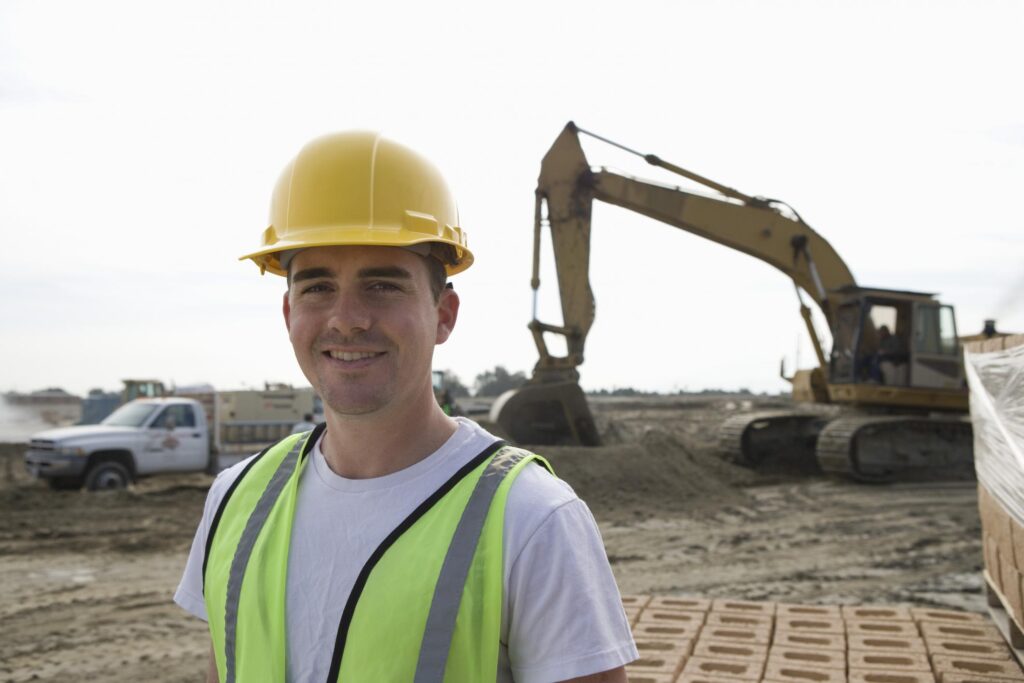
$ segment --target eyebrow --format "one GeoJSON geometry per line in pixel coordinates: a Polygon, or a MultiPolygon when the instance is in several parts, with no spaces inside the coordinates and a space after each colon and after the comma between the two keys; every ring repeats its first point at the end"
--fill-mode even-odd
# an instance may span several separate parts
{"type": "MultiPolygon", "coordinates": [[[[384,266],[380,267],[371,267],[360,269],[356,276],[362,279],[380,277],[398,279],[411,279],[412,275],[407,269],[397,266],[384,266]]],[[[299,271],[292,276],[292,282],[323,278],[335,278],[335,272],[329,268],[321,267],[313,267],[299,271]]]]}
{"type": "Polygon", "coordinates": [[[374,278],[378,277],[400,279],[411,279],[412,275],[407,269],[397,266],[386,266],[382,267],[375,267],[363,268],[356,273],[359,278],[374,278]]]}
{"type": "Polygon", "coordinates": [[[296,282],[305,280],[322,278],[327,277],[333,277],[334,275],[333,271],[327,268],[319,267],[315,267],[299,271],[292,276],[292,282],[296,282]]]}

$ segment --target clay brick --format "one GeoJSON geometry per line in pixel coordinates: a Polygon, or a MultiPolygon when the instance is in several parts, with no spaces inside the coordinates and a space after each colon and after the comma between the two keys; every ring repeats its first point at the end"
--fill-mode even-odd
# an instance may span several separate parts
{"type": "Polygon", "coordinates": [[[781,631],[777,630],[774,635],[773,645],[785,647],[791,647],[801,649],[821,649],[846,651],[846,637],[842,634],[809,633],[781,631]]]}
{"type": "Polygon", "coordinates": [[[979,482],[978,489],[978,501],[985,545],[984,550],[986,565],[990,575],[998,587],[1002,588],[1002,581],[999,575],[999,565],[995,558],[993,549],[989,547],[990,540],[995,543],[999,555],[1004,556],[1012,562],[1014,555],[1012,534],[1010,517],[997,498],[979,482]]]}
{"type": "Polygon", "coordinates": [[[1024,345],[1024,334],[1011,334],[1003,338],[1004,344],[1004,349],[1009,350],[1018,346],[1024,345]]]}
{"type": "Polygon", "coordinates": [[[940,655],[933,655],[933,662],[934,671],[939,677],[940,681],[948,681],[947,674],[976,675],[984,676],[1007,681],[1024,681],[1024,676],[1016,662],[987,659],[978,659],[940,655]]]}
{"type": "Polygon", "coordinates": [[[1011,562],[1014,555],[1012,539],[1010,516],[1000,501],[995,495],[990,495],[990,511],[991,528],[984,531],[996,541],[1000,556],[1011,562]]]}
{"type": "MultiPolygon", "coordinates": [[[[736,683],[742,681],[749,681],[752,679],[737,678],[729,676],[724,676],[720,674],[705,675],[703,674],[688,674],[684,672],[676,681],[676,683],[736,683]]],[[[634,683],[631,677],[628,683],[634,683]]]]}
{"type": "Polygon", "coordinates": [[[988,676],[965,674],[967,675],[946,673],[940,678],[940,683],[1009,683],[1013,679],[997,678],[988,676]]]}
{"type": "Polygon", "coordinates": [[[696,639],[702,630],[700,625],[680,623],[646,623],[641,620],[633,626],[632,631],[635,637],[677,641],[696,639]]]}
{"type": "Polygon", "coordinates": [[[878,621],[913,621],[910,609],[906,606],[900,605],[863,605],[859,606],[843,605],[842,614],[845,620],[878,621]]]}
{"type": "Polygon", "coordinates": [[[1004,337],[993,337],[982,342],[982,352],[988,353],[991,352],[996,352],[1004,350],[1005,340],[1004,342],[1004,337]]]}
{"type": "Polygon", "coordinates": [[[922,622],[951,623],[988,623],[989,619],[984,615],[979,613],[963,611],[940,609],[923,608],[915,607],[910,610],[915,621],[922,622]]]}
{"type": "Polygon", "coordinates": [[[769,663],[777,662],[799,667],[846,670],[846,653],[837,651],[820,649],[814,650],[780,647],[776,646],[771,649],[768,659],[769,663]]]}
{"type": "Polygon", "coordinates": [[[776,629],[790,632],[833,633],[841,634],[845,632],[843,621],[840,619],[797,617],[776,617],[776,629]]]}
{"type": "Polygon", "coordinates": [[[704,623],[705,615],[699,612],[669,611],[665,611],[647,607],[640,614],[639,622],[646,623],[655,623],[667,625],[688,625],[699,626],[704,623]]]}
{"type": "Polygon", "coordinates": [[[919,634],[917,625],[911,621],[883,621],[849,620],[845,623],[848,635],[899,637],[917,637],[919,634]]]}
{"type": "Polygon", "coordinates": [[[641,656],[654,655],[660,655],[665,656],[678,654],[681,655],[689,655],[693,649],[693,640],[669,640],[646,638],[635,638],[635,643],[641,656]]]}
{"type": "Polygon", "coordinates": [[[856,651],[850,650],[849,655],[849,662],[850,668],[865,669],[879,669],[887,672],[916,671],[932,672],[932,668],[927,655],[923,653],[902,652],[856,651]]]}
{"type": "Polygon", "coordinates": [[[1021,604],[1021,574],[1012,566],[1011,559],[1003,555],[1000,555],[1001,566],[1000,575],[1003,582],[1001,592],[1007,612],[1011,613],[1018,624],[1024,623],[1024,615],[1021,604]]]}
{"type": "Polygon", "coordinates": [[[631,627],[636,624],[639,619],[639,616],[641,612],[641,608],[633,607],[624,607],[624,612],[627,618],[627,621],[631,627]]]}
{"type": "Polygon", "coordinates": [[[986,572],[991,583],[1000,589],[1002,580],[1001,573],[1001,563],[996,541],[990,534],[983,536],[983,553],[986,572]]]}
{"type": "Polygon", "coordinates": [[[936,680],[932,673],[918,672],[909,672],[889,673],[877,670],[866,670],[850,669],[848,676],[848,683],[935,683],[936,680]]]}
{"type": "Polygon", "coordinates": [[[1010,517],[1011,529],[1011,544],[1013,548],[1013,566],[1020,572],[1024,572],[1024,526],[1011,515],[1010,517]]]}
{"type": "Polygon", "coordinates": [[[703,627],[700,639],[704,639],[735,642],[747,644],[769,645],[771,640],[771,631],[764,628],[743,628],[709,625],[703,627]]]}
{"type": "Polygon", "coordinates": [[[746,614],[757,614],[761,615],[774,616],[775,612],[775,602],[761,602],[740,600],[724,599],[717,599],[713,601],[711,611],[714,612],[730,612],[746,614]]]}
{"type": "Polygon", "coordinates": [[[624,607],[628,608],[632,607],[642,609],[649,604],[652,596],[639,594],[628,594],[621,596],[621,600],[624,607]]]}
{"type": "Polygon", "coordinates": [[[923,640],[919,637],[899,637],[852,635],[848,637],[850,650],[885,652],[927,653],[927,649],[923,640]]]}
{"type": "Polygon", "coordinates": [[[719,626],[749,628],[767,628],[770,630],[773,626],[773,617],[768,615],[746,614],[735,612],[711,612],[707,614],[706,624],[719,626]]]}
{"type": "Polygon", "coordinates": [[[666,674],[641,671],[636,671],[630,670],[627,666],[628,678],[629,683],[673,683],[677,680],[675,676],[666,674]]]}
{"type": "Polygon", "coordinates": [[[983,533],[989,531],[990,517],[990,508],[993,503],[991,494],[980,481],[977,488],[977,495],[979,514],[980,520],[982,524],[983,533]]]}
{"type": "Polygon", "coordinates": [[[765,670],[764,681],[774,683],[846,683],[845,671],[838,669],[820,669],[789,664],[777,661],[770,661],[765,670]]]}
{"type": "Polygon", "coordinates": [[[720,659],[725,659],[763,663],[767,657],[768,645],[738,643],[730,641],[720,641],[702,638],[694,645],[693,656],[720,659]]]}
{"type": "Polygon", "coordinates": [[[641,651],[640,657],[626,666],[628,672],[632,675],[633,672],[649,674],[664,674],[674,678],[678,675],[687,659],[687,655],[679,652],[663,654],[641,651]]]}
{"type": "Polygon", "coordinates": [[[796,604],[778,603],[776,607],[776,616],[803,617],[812,617],[841,618],[842,614],[838,605],[804,605],[796,604]]]}
{"type": "Polygon", "coordinates": [[[1011,659],[1012,655],[1008,647],[1002,643],[983,641],[949,640],[944,639],[930,639],[927,643],[928,652],[933,655],[945,655],[987,659],[1011,659]]]}
{"type": "Polygon", "coordinates": [[[959,640],[980,640],[1000,643],[1004,642],[1003,636],[994,625],[984,623],[974,624],[946,624],[923,622],[919,625],[926,642],[934,639],[959,640]]]}
{"type": "Polygon", "coordinates": [[[697,674],[707,676],[713,676],[715,680],[737,679],[742,680],[759,681],[764,667],[763,662],[746,662],[733,660],[692,656],[686,663],[683,674],[697,674]]]}
{"type": "Polygon", "coordinates": [[[649,604],[650,607],[655,607],[659,609],[668,610],[695,611],[708,612],[711,606],[711,601],[707,599],[682,596],[658,596],[653,598],[649,604]]]}

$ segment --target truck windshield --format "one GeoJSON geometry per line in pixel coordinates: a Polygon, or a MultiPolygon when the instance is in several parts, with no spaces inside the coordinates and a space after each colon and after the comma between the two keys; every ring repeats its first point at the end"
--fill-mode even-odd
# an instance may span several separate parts
{"type": "Polygon", "coordinates": [[[101,422],[101,424],[111,426],[141,427],[157,408],[158,406],[152,404],[132,402],[124,405],[117,409],[101,422]]]}

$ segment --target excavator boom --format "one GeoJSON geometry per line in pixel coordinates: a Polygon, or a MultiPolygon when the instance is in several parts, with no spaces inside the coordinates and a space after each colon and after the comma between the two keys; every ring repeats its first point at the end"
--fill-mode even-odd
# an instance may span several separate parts
{"type": "MultiPolygon", "coordinates": [[[[551,234],[563,316],[560,326],[533,319],[529,324],[540,356],[530,381],[520,390],[506,394],[495,403],[490,416],[516,441],[535,444],[570,443],[596,445],[600,437],[578,381],[587,336],[594,321],[595,303],[589,280],[591,215],[594,200],[615,205],[747,254],[776,268],[792,280],[819,366],[792,376],[795,398],[818,403],[841,403],[869,413],[828,420],[806,410],[735,416],[723,424],[720,434],[725,454],[752,465],[771,453],[794,448],[794,443],[812,449],[822,470],[878,481],[898,471],[942,469],[961,470],[970,462],[970,429],[955,413],[963,413],[967,399],[952,309],[926,293],[860,287],[836,250],[784,202],[747,195],[649,154],[644,154],[595,136],[718,193],[709,196],[591,167],[578,138],[583,131],[570,122],[543,158],[536,194],[533,289],[539,288],[540,246],[545,217],[551,234]],[[834,342],[827,358],[803,297],[807,295],[822,310],[834,342]],[[564,336],[568,353],[560,357],[549,352],[544,334],[564,336]]],[[[631,255],[643,258],[643,245],[629,245],[631,255]]]]}
{"type": "MultiPolygon", "coordinates": [[[[533,319],[529,325],[540,355],[529,383],[515,395],[502,396],[492,410],[492,417],[518,442],[597,444],[597,432],[578,381],[577,367],[583,363],[586,338],[594,321],[595,303],[589,280],[590,243],[592,204],[596,200],[622,207],[753,256],[782,271],[819,306],[831,326],[833,309],[828,292],[856,285],[852,273],[830,244],[797,216],[790,217],[780,210],[781,202],[752,197],[681,168],[652,155],[641,155],[650,163],[689,178],[719,192],[723,196],[713,198],[603,170],[592,170],[580,143],[579,129],[570,121],[543,158],[536,194],[532,288],[538,290],[541,240],[545,214],[552,241],[563,320],[560,326],[533,319]],[[544,334],[558,334],[566,338],[566,356],[554,356],[547,347],[544,334]]],[[[820,365],[826,361],[806,307],[805,316],[820,365]]]]}

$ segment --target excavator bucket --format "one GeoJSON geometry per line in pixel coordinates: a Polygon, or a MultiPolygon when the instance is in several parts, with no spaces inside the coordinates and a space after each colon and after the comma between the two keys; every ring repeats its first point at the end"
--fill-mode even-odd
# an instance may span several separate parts
{"type": "Polygon", "coordinates": [[[496,422],[517,444],[544,445],[571,445],[600,446],[600,438],[584,394],[578,383],[571,381],[557,382],[529,382],[518,389],[507,391],[496,400],[491,409],[490,420],[496,422]]]}

